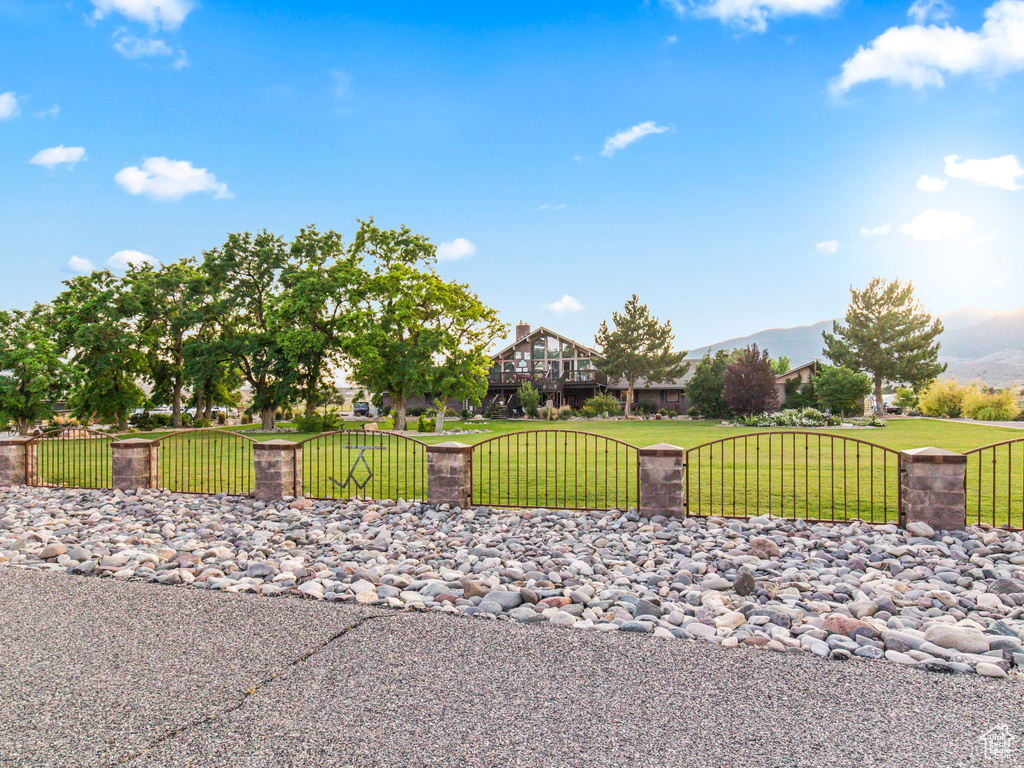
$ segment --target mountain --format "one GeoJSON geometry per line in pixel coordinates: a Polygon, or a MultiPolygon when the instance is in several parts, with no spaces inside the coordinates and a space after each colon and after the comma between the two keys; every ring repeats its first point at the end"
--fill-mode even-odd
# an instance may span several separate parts
{"type": "MultiPolygon", "coordinates": [[[[964,382],[978,380],[992,386],[1005,386],[1024,381],[1024,309],[1009,311],[964,308],[939,316],[946,328],[940,337],[940,360],[949,366],[943,378],[955,378],[964,382]]],[[[823,359],[821,331],[831,330],[833,321],[827,320],[811,325],[788,328],[777,328],[692,349],[688,357],[698,359],[708,350],[713,353],[720,349],[730,350],[756,344],[762,349],[767,349],[773,357],[788,356],[795,367],[816,358],[823,359]]]]}

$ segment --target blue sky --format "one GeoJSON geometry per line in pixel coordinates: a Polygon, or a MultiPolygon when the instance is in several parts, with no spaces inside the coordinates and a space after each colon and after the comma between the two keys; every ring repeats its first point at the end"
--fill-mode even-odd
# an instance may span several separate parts
{"type": "Polygon", "coordinates": [[[469,4],[315,2],[263,4],[175,0],[0,0],[0,264],[0,307],[51,299],[74,272],[145,257],[168,262],[220,244],[228,232],[266,228],[289,237],[311,222],[351,237],[361,217],[389,227],[405,224],[442,245],[442,274],[468,283],[511,324],[524,319],[590,343],[598,325],[635,292],[662,318],[672,320],[680,347],[690,348],[765,328],[803,324],[843,314],[851,285],[861,286],[876,274],[913,280],[924,306],[937,313],[968,305],[1010,310],[1022,306],[1024,107],[1024,1],[879,3],[832,0],[656,0],[641,2],[469,4]]]}

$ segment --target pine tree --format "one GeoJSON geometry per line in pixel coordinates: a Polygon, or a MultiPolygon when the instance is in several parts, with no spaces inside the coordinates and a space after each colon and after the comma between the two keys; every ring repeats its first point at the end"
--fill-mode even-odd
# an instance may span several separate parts
{"type": "Polygon", "coordinates": [[[628,385],[625,412],[627,416],[631,413],[636,383],[642,378],[648,383],[665,383],[681,377],[689,370],[689,363],[682,364],[687,352],[672,352],[673,335],[670,320],[663,324],[650,315],[648,307],[640,303],[635,293],[625,305],[623,314],[613,312],[614,330],[609,331],[606,320],[602,322],[595,341],[601,348],[604,361],[598,368],[612,379],[624,379],[628,385]]]}
{"type": "Polygon", "coordinates": [[[860,292],[851,287],[852,300],[845,316],[846,325],[835,322],[832,334],[823,331],[825,346],[824,353],[833,363],[872,374],[877,414],[885,414],[882,392],[883,382],[902,383],[916,386],[935,378],[947,368],[937,361],[940,345],[935,339],[944,330],[941,320],[933,319],[914,298],[913,283],[902,284],[899,279],[888,282],[877,276],[860,292]]]}

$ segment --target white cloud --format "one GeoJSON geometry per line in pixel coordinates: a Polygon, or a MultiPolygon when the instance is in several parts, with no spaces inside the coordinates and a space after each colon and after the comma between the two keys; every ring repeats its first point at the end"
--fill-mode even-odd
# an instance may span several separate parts
{"type": "Polygon", "coordinates": [[[440,243],[437,247],[437,258],[442,261],[457,260],[472,256],[476,253],[476,246],[465,238],[455,238],[454,240],[440,243]]]}
{"type": "Polygon", "coordinates": [[[49,109],[35,113],[36,118],[43,118],[47,117],[55,119],[59,116],[60,108],[57,104],[53,104],[49,109]]]}
{"type": "Polygon", "coordinates": [[[944,190],[948,182],[944,179],[933,177],[926,175],[922,175],[918,180],[916,185],[918,190],[930,193],[938,193],[944,190]]]}
{"type": "Polygon", "coordinates": [[[945,85],[945,77],[973,73],[995,76],[1024,68],[1024,0],[999,0],[985,11],[986,19],[979,32],[968,32],[959,27],[915,25],[889,28],[866,47],[862,47],[842,65],[842,73],[829,85],[833,95],[840,95],[858,84],[876,80],[884,80],[918,89],[928,86],[941,87],[945,85]]]}
{"type": "Polygon", "coordinates": [[[95,8],[92,16],[96,19],[101,19],[112,13],[117,13],[129,19],[147,24],[154,29],[161,28],[169,30],[178,29],[194,5],[190,0],[91,0],[95,8]]]}
{"type": "Polygon", "coordinates": [[[175,51],[163,40],[152,38],[143,39],[127,34],[121,34],[115,43],[114,48],[126,58],[133,59],[161,56],[171,56],[175,51]]]}
{"type": "Polygon", "coordinates": [[[558,301],[545,305],[545,309],[549,312],[559,315],[571,312],[583,311],[584,307],[577,299],[568,294],[563,294],[562,298],[558,301]]]}
{"type": "Polygon", "coordinates": [[[891,224],[887,223],[886,224],[870,228],[866,227],[861,227],[860,232],[863,236],[872,237],[884,236],[891,230],[891,224]]]}
{"type": "MultiPolygon", "coordinates": [[[[843,0],[704,0],[693,5],[695,11],[699,16],[715,18],[724,23],[735,25],[747,31],[766,32],[768,19],[803,14],[820,15],[837,8],[843,0]]],[[[680,15],[685,14],[685,6],[678,0],[667,0],[668,4],[680,15]]]]}
{"type": "Polygon", "coordinates": [[[1024,174],[1024,170],[1015,154],[986,160],[968,159],[961,161],[958,155],[944,156],[945,166],[945,173],[952,178],[966,179],[972,181],[977,185],[986,186],[992,186],[1009,191],[1015,191],[1021,188],[1016,180],[1024,174]]]}
{"type": "Polygon", "coordinates": [[[202,168],[195,168],[190,161],[169,160],[165,157],[153,157],[144,159],[141,168],[133,166],[124,168],[115,175],[115,181],[129,193],[137,195],[144,194],[160,200],[178,200],[188,194],[212,191],[217,199],[234,197],[225,184],[217,181],[215,175],[202,168]]]}
{"type": "Polygon", "coordinates": [[[836,240],[826,241],[819,242],[814,246],[820,255],[834,255],[840,249],[840,243],[836,240]]]}
{"type": "Polygon", "coordinates": [[[21,114],[21,110],[15,92],[2,92],[0,95],[0,121],[15,118],[21,114]]]}
{"type": "Polygon", "coordinates": [[[333,83],[332,88],[332,92],[334,96],[340,98],[346,96],[350,91],[353,79],[351,76],[344,72],[335,69],[330,71],[333,83]]]}
{"type": "Polygon", "coordinates": [[[914,218],[911,222],[900,227],[900,231],[918,240],[936,242],[945,239],[954,239],[960,237],[975,225],[975,220],[955,212],[947,212],[931,209],[914,218]]]}
{"type": "Polygon", "coordinates": [[[616,151],[624,148],[647,135],[664,133],[670,131],[669,127],[657,125],[654,121],[646,121],[616,134],[606,140],[601,155],[605,157],[612,157],[616,151]]]}
{"type": "Polygon", "coordinates": [[[94,269],[94,265],[88,260],[75,255],[73,255],[67,263],[66,268],[71,271],[84,274],[92,272],[94,269]]]}
{"type": "Polygon", "coordinates": [[[952,13],[952,8],[943,0],[916,0],[908,10],[907,15],[916,24],[922,25],[929,21],[942,21],[948,18],[952,13]]]}
{"type": "Polygon", "coordinates": [[[556,205],[550,204],[542,204],[538,206],[538,210],[560,210],[565,208],[566,204],[561,204],[556,205]]]}
{"type": "Polygon", "coordinates": [[[60,145],[56,147],[40,150],[30,159],[29,163],[43,166],[51,170],[59,164],[68,164],[69,170],[79,162],[87,159],[84,147],[66,147],[60,145]]]}
{"type": "Polygon", "coordinates": [[[674,45],[678,40],[678,36],[674,34],[673,35],[669,35],[666,39],[667,44],[672,45],[674,45]]]}
{"type": "Polygon", "coordinates": [[[177,70],[181,70],[189,66],[189,60],[185,50],[179,50],[177,58],[172,65],[173,69],[177,70]]]}
{"type": "Polygon", "coordinates": [[[120,250],[107,260],[107,265],[112,268],[123,270],[130,266],[155,265],[159,263],[154,257],[136,250],[120,250]]]}

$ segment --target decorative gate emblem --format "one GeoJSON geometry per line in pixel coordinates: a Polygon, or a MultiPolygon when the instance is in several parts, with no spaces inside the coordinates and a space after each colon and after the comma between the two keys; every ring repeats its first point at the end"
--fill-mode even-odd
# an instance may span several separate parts
{"type": "Polygon", "coordinates": [[[363,490],[372,479],[374,475],[370,466],[366,460],[364,454],[366,450],[385,450],[384,446],[375,445],[357,446],[342,446],[348,450],[358,450],[359,452],[348,473],[348,475],[343,483],[339,482],[333,477],[329,478],[333,483],[343,490],[351,483],[359,490],[363,490]],[[368,474],[364,481],[360,483],[355,474],[357,467],[361,461],[368,474]]]}

